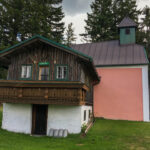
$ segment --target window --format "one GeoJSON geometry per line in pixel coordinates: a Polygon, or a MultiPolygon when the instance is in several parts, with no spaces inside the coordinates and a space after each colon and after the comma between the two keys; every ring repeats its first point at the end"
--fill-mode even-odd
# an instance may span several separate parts
{"type": "Polygon", "coordinates": [[[85,83],[85,74],[83,70],[81,70],[81,82],[84,83],[85,83]]]}
{"type": "Polygon", "coordinates": [[[89,109],[89,118],[91,118],[91,111],[89,109]]]}
{"type": "Polygon", "coordinates": [[[84,110],[84,121],[86,121],[86,110],[84,110]]]}
{"type": "Polygon", "coordinates": [[[130,33],[130,29],[128,27],[125,31],[125,32],[128,36],[130,33]]]}
{"type": "Polygon", "coordinates": [[[59,80],[67,79],[68,67],[66,66],[56,66],[56,79],[61,79],[59,80]]]}
{"type": "Polygon", "coordinates": [[[21,74],[21,78],[26,79],[30,79],[32,75],[32,66],[30,65],[22,65],[21,74]]]}
{"type": "Polygon", "coordinates": [[[41,80],[45,81],[49,80],[49,66],[40,66],[39,69],[39,80],[41,80]]]}

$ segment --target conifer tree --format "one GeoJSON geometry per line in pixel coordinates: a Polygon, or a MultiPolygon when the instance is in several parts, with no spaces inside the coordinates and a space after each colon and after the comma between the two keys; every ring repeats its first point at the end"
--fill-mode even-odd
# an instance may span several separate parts
{"type": "Polygon", "coordinates": [[[11,45],[16,43],[18,34],[22,35],[21,36],[21,40],[23,40],[32,36],[36,34],[39,34],[56,41],[59,42],[63,42],[64,24],[62,21],[64,14],[62,11],[62,5],[61,7],[62,0],[32,0],[0,0],[0,34],[1,32],[0,39],[0,44],[6,45],[11,44],[11,45]]]}
{"type": "Polygon", "coordinates": [[[72,44],[74,44],[72,43],[76,41],[76,37],[74,33],[73,23],[72,23],[68,24],[68,26],[66,32],[66,38],[65,42],[67,46],[70,46],[72,44]]]}
{"type": "Polygon", "coordinates": [[[11,44],[11,45],[15,43],[17,40],[17,34],[19,33],[22,26],[22,16],[24,4],[23,5],[23,0],[0,0],[0,42],[0,46],[4,45],[3,46],[11,44]]]}
{"type": "Polygon", "coordinates": [[[112,22],[112,12],[111,10],[112,0],[94,0],[96,1],[92,2],[91,7],[92,12],[91,13],[87,13],[87,20],[85,20],[86,24],[85,29],[85,33],[80,35],[82,36],[86,39],[93,42],[107,40],[111,38],[110,31],[110,25],[112,22]]]}
{"type": "Polygon", "coordinates": [[[136,22],[138,22],[138,16],[141,12],[137,9],[137,5],[135,0],[96,0],[91,4],[91,8],[92,12],[91,13],[87,13],[88,17],[86,21],[85,19],[86,24],[85,29],[85,33],[80,35],[83,36],[86,40],[88,39],[93,42],[100,41],[116,39],[118,39],[118,31],[117,26],[121,21],[124,17],[128,16],[136,22]]]}
{"type": "Polygon", "coordinates": [[[135,23],[136,21],[137,26],[139,25],[138,22],[138,18],[141,13],[141,12],[138,8],[137,10],[137,5],[136,0],[113,0],[112,10],[113,14],[113,22],[111,27],[111,31],[113,39],[118,39],[118,32],[117,25],[121,22],[123,18],[127,16],[131,18],[135,23]]]}
{"type": "Polygon", "coordinates": [[[143,10],[143,13],[144,17],[142,19],[142,28],[145,34],[144,35],[144,39],[143,37],[145,45],[145,46],[148,53],[150,53],[150,7],[146,6],[145,7],[143,10]]]}
{"type": "Polygon", "coordinates": [[[30,36],[30,37],[36,34],[39,34],[56,41],[57,42],[61,42],[63,41],[64,27],[64,22],[62,22],[63,17],[64,19],[64,14],[62,11],[62,5],[61,7],[62,0],[51,0],[53,1],[46,0],[40,1],[42,0],[29,0],[31,1],[26,1],[26,6],[30,6],[28,7],[26,7],[25,17],[31,19],[27,19],[25,20],[26,28],[25,32],[26,36],[30,36]]]}

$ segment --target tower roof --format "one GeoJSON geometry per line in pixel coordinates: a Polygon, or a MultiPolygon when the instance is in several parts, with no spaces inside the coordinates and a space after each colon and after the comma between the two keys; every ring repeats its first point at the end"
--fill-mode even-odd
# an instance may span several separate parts
{"type": "Polygon", "coordinates": [[[130,18],[129,17],[125,17],[118,26],[119,28],[126,27],[136,27],[137,26],[135,22],[130,18]]]}

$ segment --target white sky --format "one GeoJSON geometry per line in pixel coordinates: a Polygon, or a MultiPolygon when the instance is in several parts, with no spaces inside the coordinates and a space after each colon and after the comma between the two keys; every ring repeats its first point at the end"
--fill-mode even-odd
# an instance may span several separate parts
{"type": "MultiPolygon", "coordinates": [[[[65,25],[67,28],[67,26],[71,21],[73,24],[73,28],[74,26],[76,37],[77,35],[77,39],[76,43],[82,43],[81,40],[81,36],[80,38],[79,34],[84,33],[84,29],[85,23],[84,21],[87,17],[87,12],[90,12],[90,5],[93,0],[64,0],[63,2],[63,6],[65,14],[64,23],[65,21],[65,25]]],[[[137,0],[138,6],[138,8],[142,8],[147,5],[150,6],[150,0],[137,0]]]]}

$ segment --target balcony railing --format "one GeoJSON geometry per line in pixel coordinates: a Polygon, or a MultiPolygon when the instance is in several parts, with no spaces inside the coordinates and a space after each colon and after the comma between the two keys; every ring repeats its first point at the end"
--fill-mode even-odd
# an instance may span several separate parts
{"type": "Polygon", "coordinates": [[[86,91],[90,90],[89,89],[86,85],[80,82],[60,81],[27,81],[1,80],[0,83],[0,102],[3,103],[17,103],[36,104],[51,104],[70,105],[84,105],[86,102],[86,91]]]}

